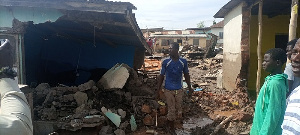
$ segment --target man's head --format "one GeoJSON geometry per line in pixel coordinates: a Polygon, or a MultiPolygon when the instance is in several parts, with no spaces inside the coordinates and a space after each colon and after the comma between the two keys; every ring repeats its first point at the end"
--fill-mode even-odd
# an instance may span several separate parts
{"type": "Polygon", "coordinates": [[[286,50],[286,54],[289,60],[291,60],[292,50],[294,47],[298,39],[297,37],[296,39],[294,39],[288,42],[287,45],[286,50]]]}
{"type": "Polygon", "coordinates": [[[171,43],[169,48],[170,52],[170,56],[177,56],[178,54],[179,48],[179,44],[176,42],[172,42],[174,43],[171,43]]]}
{"type": "Polygon", "coordinates": [[[263,68],[266,72],[270,72],[271,74],[277,71],[281,70],[282,66],[286,61],[287,57],[285,51],[279,48],[273,48],[269,50],[265,53],[263,62],[262,64],[263,68]]]}
{"type": "Polygon", "coordinates": [[[297,75],[299,78],[300,74],[300,39],[298,39],[293,49],[292,48],[292,53],[291,57],[292,65],[293,68],[292,69],[296,77],[297,75]]]}

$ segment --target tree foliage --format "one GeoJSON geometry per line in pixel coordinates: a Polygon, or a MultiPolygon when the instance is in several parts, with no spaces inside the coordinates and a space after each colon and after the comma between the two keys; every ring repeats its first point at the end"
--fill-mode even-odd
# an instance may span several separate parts
{"type": "Polygon", "coordinates": [[[204,21],[200,21],[197,25],[198,28],[204,28],[205,26],[204,21]]]}

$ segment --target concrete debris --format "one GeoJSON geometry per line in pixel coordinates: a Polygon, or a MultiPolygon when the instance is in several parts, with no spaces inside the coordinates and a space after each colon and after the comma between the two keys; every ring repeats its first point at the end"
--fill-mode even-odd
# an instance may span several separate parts
{"type": "Polygon", "coordinates": [[[106,72],[102,77],[97,83],[98,88],[103,87],[104,90],[121,89],[122,89],[127,81],[127,80],[129,76],[129,72],[127,68],[128,66],[124,64],[116,64],[116,65],[106,72]]]}
{"type": "Polygon", "coordinates": [[[118,109],[117,111],[120,116],[121,114],[121,118],[125,118],[126,116],[126,111],[121,110],[123,109],[118,109]]]}
{"type": "Polygon", "coordinates": [[[112,127],[108,126],[103,126],[100,131],[99,134],[100,135],[113,135],[112,131],[112,127]]]}
{"type": "Polygon", "coordinates": [[[123,130],[119,129],[118,128],[115,132],[114,130],[115,135],[125,135],[125,132],[123,130]]]}
{"type": "Polygon", "coordinates": [[[128,121],[124,121],[126,122],[121,123],[119,128],[123,130],[125,130],[128,126],[130,123],[128,121]]]}
{"type": "Polygon", "coordinates": [[[75,93],[74,96],[75,101],[76,99],[77,105],[81,106],[83,104],[87,104],[88,98],[87,94],[79,91],[75,93]]]}
{"type": "Polygon", "coordinates": [[[96,85],[94,84],[96,83],[92,80],[91,80],[87,82],[78,86],[78,87],[80,91],[84,91],[87,90],[92,89],[92,88],[95,90],[97,90],[97,86],[96,88],[94,87],[94,88],[92,87],[96,85]]]}

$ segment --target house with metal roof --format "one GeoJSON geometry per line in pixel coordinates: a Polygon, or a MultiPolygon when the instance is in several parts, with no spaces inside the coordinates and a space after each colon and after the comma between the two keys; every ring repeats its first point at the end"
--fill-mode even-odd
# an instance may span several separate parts
{"type": "MultiPolygon", "coordinates": [[[[258,15],[259,5],[257,0],[231,0],[218,11],[214,16],[216,18],[224,18],[223,49],[224,58],[223,65],[223,85],[226,89],[231,90],[238,88],[243,88],[247,87],[249,91],[255,93],[256,77],[258,61],[257,55],[258,35],[258,15]]],[[[285,50],[288,40],[289,26],[291,14],[291,0],[263,0],[262,17],[262,42],[261,53],[262,55],[271,48],[281,48],[285,50]]],[[[266,72],[262,71],[261,82],[264,82],[263,78],[267,76],[266,72]]],[[[296,31],[299,32],[299,26],[296,31]]]]}

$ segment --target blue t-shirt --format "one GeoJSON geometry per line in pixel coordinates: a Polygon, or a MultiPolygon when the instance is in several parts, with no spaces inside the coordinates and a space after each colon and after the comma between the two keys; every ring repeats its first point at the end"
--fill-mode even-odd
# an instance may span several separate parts
{"type": "Polygon", "coordinates": [[[188,73],[189,71],[188,72],[187,60],[183,58],[179,58],[179,60],[175,61],[170,58],[166,58],[162,63],[162,67],[160,73],[161,75],[165,75],[166,76],[165,83],[165,88],[169,90],[175,90],[182,89],[182,82],[183,84],[182,75],[184,73],[188,73]]]}

